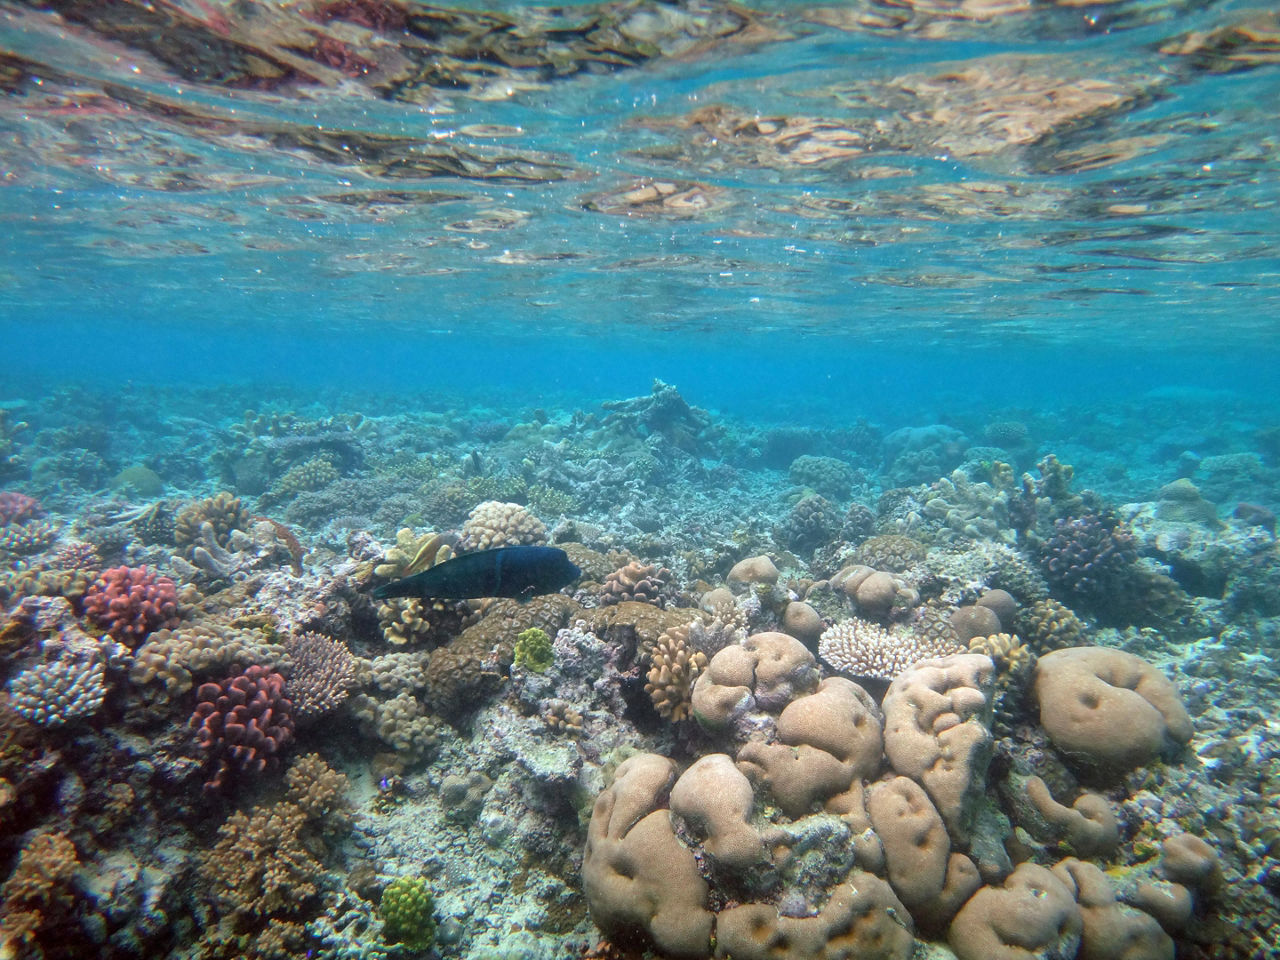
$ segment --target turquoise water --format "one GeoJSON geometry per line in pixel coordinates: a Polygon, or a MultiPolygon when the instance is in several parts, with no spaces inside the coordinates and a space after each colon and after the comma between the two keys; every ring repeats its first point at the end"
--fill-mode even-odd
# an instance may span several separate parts
{"type": "MultiPolygon", "coordinates": [[[[1050,866],[1073,853],[1107,871],[1154,957],[1280,957],[1277,727],[1280,627],[1280,17],[1266,2],[919,0],[425,4],[395,0],[9,0],[0,4],[0,595],[0,875],[0,956],[588,958],[719,956],[707,935],[690,947],[640,915],[652,889],[617,898],[590,878],[592,805],[630,753],[661,754],[681,773],[701,756],[728,753],[751,772],[745,826],[777,845],[754,880],[717,865],[705,823],[680,813],[664,887],[691,862],[713,891],[685,914],[729,932],[736,903],[763,905],[772,922],[815,922],[852,876],[904,902],[875,913],[892,957],[980,958],[962,928],[910,898],[900,864],[848,858],[842,793],[797,814],[746,756],[779,733],[765,709],[717,726],[655,662],[655,643],[738,647],[746,633],[796,636],[796,698],[822,678],[854,677],[878,698],[892,677],[849,669],[818,638],[854,622],[888,630],[881,644],[966,643],[957,626],[985,593],[1009,591],[1031,666],[997,658],[999,685],[983,687],[991,757],[975,763],[976,794],[991,797],[980,829],[935,826],[994,892],[1017,862],[1050,866]],[[1195,720],[1192,740],[1164,708],[1157,748],[1123,771],[1091,765],[1041,713],[1037,684],[1058,645],[1139,657],[1195,720]],[[519,505],[497,543],[551,542],[572,552],[582,583],[524,605],[386,607],[368,591],[409,572],[404,550],[475,549],[490,502],[519,505]],[[220,692],[251,665],[273,673],[297,702],[298,723],[248,758],[194,738],[220,692]],[[175,582],[177,612],[134,635],[93,601],[119,569],[144,567],[175,582]],[[1076,798],[1104,796],[1120,838],[1106,850],[1052,832],[1017,798],[1041,775],[1068,817],[1076,798]],[[286,640],[311,633],[361,659],[325,705],[286,640]],[[394,878],[423,878],[435,935],[416,942],[378,904],[394,878]],[[304,807],[282,773],[316,780],[311,752],[348,778],[322,813],[304,807]],[[1180,874],[1159,844],[1184,832],[1210,843],[1220,865],[1180,874]],[[1198,912],[1174,923],[1134,892],[1144,882],[1185,886],[1198,912]],[[536,625],[556,643],[547,675],[522,665],[513,638],[536,625]],[[896,580],[882,608],[841,586],[858,563],[896,580]],[[828,838],[809,875],[785,862],[805,829],[828,838]],[[283,836],[265,842],[236,815],[295,815],[283,836]],[[739,561],[764,554],[776,564],[776,584],[730,576],[739,561]],[[1069,641],[1045,626],[1047,598],[1068,608],[1069,641]],[[285,898],[274,902],[254,863],[283,869],[285,898]],[[69,692],[51,664],[98,670],[69,692]],[[21,883],[43,856],[51,879],[34,893],[21,883]]],[[[902,771],[876,753],[864,787],[902,771]]],[[[1099,935],[1094,956],[1120,956],[1125,940],[1099,935]]],[[[1106,731],[1146,728],[1146,716],[1111,718],[1106,731]]],[[[665,809],[664,789],[634,807],[665,809]]]]}

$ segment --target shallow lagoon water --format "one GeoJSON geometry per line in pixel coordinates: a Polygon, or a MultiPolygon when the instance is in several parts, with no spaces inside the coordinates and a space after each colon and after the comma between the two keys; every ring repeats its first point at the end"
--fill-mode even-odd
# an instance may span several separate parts
{"type": "MultiPolygon", "coordinates": [[[[993,658],[999,682],[983,689],[990,754],[969,772],[991,804],[948,815],[942,835],[982,873],[976,917],[1007,892],[1015,863],[1052,866],[1073,855],[1107,870],[1128,931],[1156,958],[1277,956],[1275,657],[1280,630],[1277,185],[1280,20],[1249,3],[628,3],[416,5],[382,1],[0,4],[0,334],[9,348],[0,397],[5,704],[0,705],[0,934],[13,956],[710,956],[643,918],[644,888],[619,897],[599,881],[619,849],[591,835],[592,804],[634,752],[670,757],[674,778],[708,755],[727,754],[747,773],[749,830],[773,838],[757,883],[716,862],[714,828],[677,812],[674,842],[710,886],[704,902],[661,873],[695,931],[704,913],[731,949],[736,903],[759,906],[768,937],[811,936],[844,882],[877,890],[876,922],[909,914],[923,956],[982,956],[965,929],[913,902],[887,826],[875,824],[883,854],[848,853],[857,820],[830,795],[799,812],[749,755],[785,735],[768,709],[719,724],[687,706],[699,663],[748,634],[803,633],[793,699],[821,679],[851,676],[879,696],[890,677],[858,674],[789,604],[807,604],[824,629],[898,647],[965,640],[945,625],[990,590],[1010,591],[1019,611],[1003,628],[1037,661],[993,658]],[[1168,679],[1195,726],[1131,769],[1101,770],[1071,753],[1033,694],[1063,636],[1044,628],[1050,599],[1072,611],[1072,645],[1125,651],[1168,679]],[[437,533],[455,549],[541,538],[573,550],[585,577],[562,598],[470,610],[382,608],[367,597],[437,533]],[[1017,801],[1034,773],[1063,805],[1101,795],[1117,823],[1118,843],[1096,849],[1045,826],[1017,801]],[[253,691],[291,719],[241,746],[203,723],[249,666],[253,691]],[[173,619],[106,614],[94,599],[144,567],[175,585],[173,619]],[[884,609],[838,586],[859,563],[897,579],[884,609]],[[1155,921],[1143,882],[1188,890],[1195,914],[1155,921]],[[532,670],[516,639],[535,626],[554,640],[551,668],[532,670]],[[1182,835],[1209,843],[1218,866],[1178,872],[1182,835]],[[776,584],[729,577],[739,560],[770,556],[776,584]],[[314,662],[354,655],[346,680],[315,681],[314,662]],[[785,851],[826,837],[804,870],[785,851]],[[876,538],[910,537],[901,557],[876,538]]],[[[906,768],[878,754],[855,791],[868,797],[906,768]]]]}

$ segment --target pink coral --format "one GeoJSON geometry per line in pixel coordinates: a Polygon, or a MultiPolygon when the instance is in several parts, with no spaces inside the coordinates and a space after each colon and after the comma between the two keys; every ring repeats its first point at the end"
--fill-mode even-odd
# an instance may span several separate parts
{"type": "Polygon", "coordinates": [[[205,786],[207,790],[222,789],[234,768],[259,772],[275,761],[277,753],[293,736],[292,702],[284,696],[285,680],[281,675],[258,665],[252,665],[239,676],[227,678],[220,683],[204,683],[198,689],[196,707],[189,724],[195,728],[198,744],[217,764],[217,769],[205,786]]]}
{"type": "Polygon", "coordinates": [[[145,566],[134,568],[122,566],[105,570],[85,594],[84,607],[86,615],[103,626],[112,637],[133,647],[154,630],[176,627],[179,622],[175,584],[171,579],[156,575],[145,566]]]}
{"type": "Polygon", "coordinates": [[[0,525],[6,525],[14,523],[20,523],[43,516],[45,512],[37,500],[27,495],[18,492],[8,491],[0,491],[0,525]]]}

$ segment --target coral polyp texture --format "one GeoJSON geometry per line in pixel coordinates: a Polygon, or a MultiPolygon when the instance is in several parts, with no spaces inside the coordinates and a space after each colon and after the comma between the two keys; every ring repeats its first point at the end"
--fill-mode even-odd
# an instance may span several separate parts
{"type": "Polygon", "coordinates": [[[43,726],[58,727],[78,718],[90,717],[98,711],[106,695],[105,674],[101,661],[65,658],[49,663],[40,663],[17,675],[9,684],[9,705],[14,711],[43,726]]]}
{"type": "Polygon", "coordinates": [[[145,567],[121,566],[105,570],[84,595],[83,604],[86,616],[105,629],[108,634],[127,645],[134,646],[157,629],[176,627],[179,622],[178,600],[174,581],[145,567]]]}
{"type": "Polygon", "coordinates": [[[205,785],[207,790],[221,790],[236,772],[259,773],[278,762],[280,750],[292,739],[294,728],[291,701],[285,697],[285,677],[254,664],[238,676],[228,678],[219,683],[203,683],[196,692],[197,705],[188,724],[195,730],[197,743],[215,769],[205,785]]]}
{"type": "Polygon", "coordinates": [[[506,546],[546,544],[547,540],[546,526],[523,506],[516,503],[490,500],[481,503],[472,509],[461,529],[461,535],[458,545],[459,549],[468,551],[490,549],[506,546]]]}

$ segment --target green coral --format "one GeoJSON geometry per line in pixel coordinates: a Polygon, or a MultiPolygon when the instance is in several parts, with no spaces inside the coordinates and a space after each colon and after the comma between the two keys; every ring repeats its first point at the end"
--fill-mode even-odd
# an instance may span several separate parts
{"type": "Polygon", "coordinates": [[[401,943],[415,950],[424,950],[433,946],[436,930],[432,896],[425,879],[420,877],[401,877],[394,880],[384,889],[380,903],[380,911],[384,924],[384,934],[389,941],[401,943]]]}
{"type": "Polygon", "coordinates": [[[551,637],[540,628],[532,627],[518,634],[514,649],[514,660],[515,664],[536,673],[543,673],[554,663],[551,637]]]}

